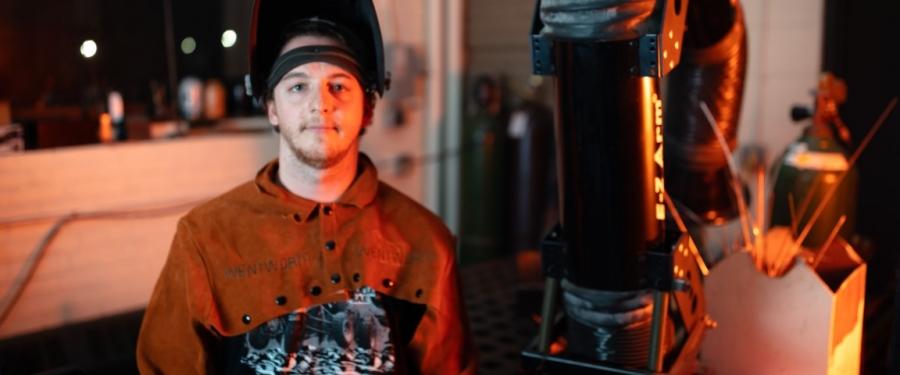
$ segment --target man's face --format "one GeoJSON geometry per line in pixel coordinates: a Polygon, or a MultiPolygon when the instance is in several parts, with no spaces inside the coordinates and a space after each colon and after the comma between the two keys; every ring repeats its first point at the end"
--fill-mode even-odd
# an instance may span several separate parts
{"type": "MultiPolygon", "coordinates": [[[[280,128],[280,135],[298,159],[310,166],[322,168],[334,165],[349,153],[358,151],[358,140],[363,122],[363,109],[364,91],[356,78],[343,68],[325,62],[313,62],[296,67],[286,74],[274,88],[271,97],[267,103],[267,112],[270,122],[280,128]]],[[[339,45],[336,41],[329,38],[306,36],[300,36],[289,40],[282,49],[282,53],[295,48],[310,45],[339,45]]]]}

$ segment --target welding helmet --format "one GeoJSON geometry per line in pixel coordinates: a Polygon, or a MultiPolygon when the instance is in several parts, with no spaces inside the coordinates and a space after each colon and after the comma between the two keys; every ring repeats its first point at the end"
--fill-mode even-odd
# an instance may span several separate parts
{"type": "Polygon", "coordinates": [[[310,49],[309,53],[334,53],[335,58],[343,56],[351,58],[355,64],[356,72],[361,84],[366,91],[382,96],[389,84],[384,65],[384,55],[383,42],[375,8],[371,0],[255,0],[254,4],[249,37],[250,71],[246,81],[248,95],[258,99],[263,97],[269,89],[271,77],[276,60],[280,63],[281,49],[285,41],[284,36],[290,27],[305,23],[316,24],[339,34],[347,46],[334,51],[328,47],[310,49]]]}

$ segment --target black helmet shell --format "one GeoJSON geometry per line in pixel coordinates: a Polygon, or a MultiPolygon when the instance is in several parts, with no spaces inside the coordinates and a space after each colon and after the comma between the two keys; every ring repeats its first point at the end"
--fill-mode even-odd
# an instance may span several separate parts
{"type": "Polygon", "coordinates": [[[266,92],[266,81],[273,64],[278,57],[282,44],[282,36],[287,26],[299,20],[314,18],[330,21],[353,33],[360,42],[361,48],[355,52],[370,84],[366,89],[382,96],[386,88],[386,74],[384,64],[384,47],[379,24],[372,0],[255,0],[250,28],[249,44],[250,48],[250,72],[247,92],[256,98],[261,98],[266,92]]]}

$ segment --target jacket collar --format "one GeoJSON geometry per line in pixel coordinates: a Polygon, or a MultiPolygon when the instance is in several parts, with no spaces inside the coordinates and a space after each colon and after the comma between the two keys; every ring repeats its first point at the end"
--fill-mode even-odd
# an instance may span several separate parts
{"type": "MultiPolygon", "coordinates": [[[[375,166],[365,154],[360,153],[358,161],[357,174],[354,180],[348,188],[334,203],[354,206],[361,208],[370,204],[375,198],[379,182],[375,166]]],[[[278,171],[279,165],[277,157],[265,165],[257,174],[254,182],[259,192],[276,198],[290,205],[295,206],[307,212],[311,212],[319,203],[293,194],[278,182],[278,171]]]]}

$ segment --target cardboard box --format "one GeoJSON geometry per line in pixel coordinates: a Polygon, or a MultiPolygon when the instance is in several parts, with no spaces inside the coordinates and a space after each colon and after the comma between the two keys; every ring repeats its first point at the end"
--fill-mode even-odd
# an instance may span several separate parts
{"type": "Polygon", "coordinates": [[[714,267],[705,281],[708,314],[717,323],[717,327],[708,331],[702,347],[701,363],[715,374],[859,374],[866,273],[866,266],[847,242],[837,238],[814,270],[798,256],[793,267],[781,278],[771,278],[756,270],[748,252],[733,254],[714,267]]]}

